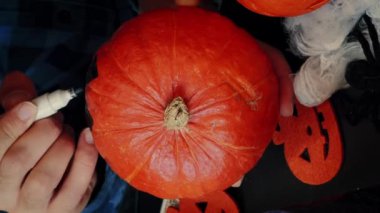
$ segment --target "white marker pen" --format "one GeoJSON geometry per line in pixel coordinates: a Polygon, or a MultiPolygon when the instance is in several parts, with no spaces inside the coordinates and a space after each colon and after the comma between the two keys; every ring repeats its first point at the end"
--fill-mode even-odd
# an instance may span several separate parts
{"type": "Polygon", "coordinates": [[[38,110],[37,112],[36,119],[34,120],[39,120],[50,116],[54,114],[59,110],[65,107],[73,98],[77,97],[77,93],[78,94],[83,90],[78,90],[71,89],[67,90],[57,90],[53,92],[49,93],[46,93],[36,98],[31,101],[33,103],[37,106],[38,110]]]}

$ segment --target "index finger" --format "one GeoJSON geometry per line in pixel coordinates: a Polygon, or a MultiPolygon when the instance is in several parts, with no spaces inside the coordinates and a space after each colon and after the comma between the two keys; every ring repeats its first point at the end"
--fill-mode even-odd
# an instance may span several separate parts
{"type": "Polygon", "coordinates": [[[22,102],[12,109],[4,114],[0,119],[0,159],[2,159],[4,155],[11,145],[31,126],[33,122],[37,112],[36,106],[29,102],[22,102]]]}

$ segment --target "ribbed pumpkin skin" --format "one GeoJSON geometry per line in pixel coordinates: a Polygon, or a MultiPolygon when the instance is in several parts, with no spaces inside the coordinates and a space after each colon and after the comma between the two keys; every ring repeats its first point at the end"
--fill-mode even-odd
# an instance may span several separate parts
{"type": "Polygon", "coordinates": [[[96,146],[100,153],[111,167],[118,175],[136,188],[162,198],[193,198],[229,187],[257,163],[269,143],[278,118],[279,104],[277,79],[272,69],[271,63],[252,37],[225,18],[215,13],[195,8],[183,8],[159,10],[143,14],[123,25],[109,42],[98,51],[97,58],[98,77],[89,83],[86,90],[86,97],[88,108],[93,120],[93,133],[96,146]],[[168,130],[164,124],[164,112],[168,104],[176,97],[182,97],[187,105],[190,117],[186,126],[179,130],[168,130]]]}
{"type": "Polygon", "coordinates": [[[281,17],[285,17],[296,16],[304,14],[309,13],[319,8],[329,2],[331,0],[238,0],[238,2],[248,9],[254,12],[265,15],[270,16],[281,17]]]}

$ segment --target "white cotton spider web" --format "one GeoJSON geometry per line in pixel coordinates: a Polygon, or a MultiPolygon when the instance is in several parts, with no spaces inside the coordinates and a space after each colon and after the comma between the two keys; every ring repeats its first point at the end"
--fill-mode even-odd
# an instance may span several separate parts
{"type": "Polygon", "coordinates": [[[315,56],[309,57],[298,72],[294,79],[294,92],[299,102],[304,105],[310,107],[319,105],[330,97],[336,91],[340,89],[347,88],[348,84],[345,80],[345,72],[348,63],[354,60],[365,58],[362,48],[359,42],[352,42],[350,43],[346,43],[340,48],[332,52],[315,56]]]}
{"type": "MultiPolygon", "coordinates": [[[[379,0],[332,0],[332,1],[314,12],[300,16],[288,18],[285,21],[285,27],[290,35],[290,42],[292,50],[295,53],[302,56],[314,56],[330,52],[339,48],[346,39],[347,36],[364,13],[369,8],[379,4],[379,0]]],[[[371,12],[378,17],[378,12],[371,12]]]]}

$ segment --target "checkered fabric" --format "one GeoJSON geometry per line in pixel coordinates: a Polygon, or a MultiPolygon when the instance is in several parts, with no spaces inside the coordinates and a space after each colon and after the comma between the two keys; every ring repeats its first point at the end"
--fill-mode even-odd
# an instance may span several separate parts
{"type": "Polygon", "coordinates": [[[44,91],[56,87],[62,86],[69,87],[79,85],[83,79],[75,76],[84,76],[83,74],[94,53],[103,42],[110,37],[120,24],[122,22],[136,15],[137,11],[134,2],[125,0],[7,0],[0,0],[0,80],[8,72],[14,70],[19,70],[25,72],[35,83],[39,91],[44,91]]]}

